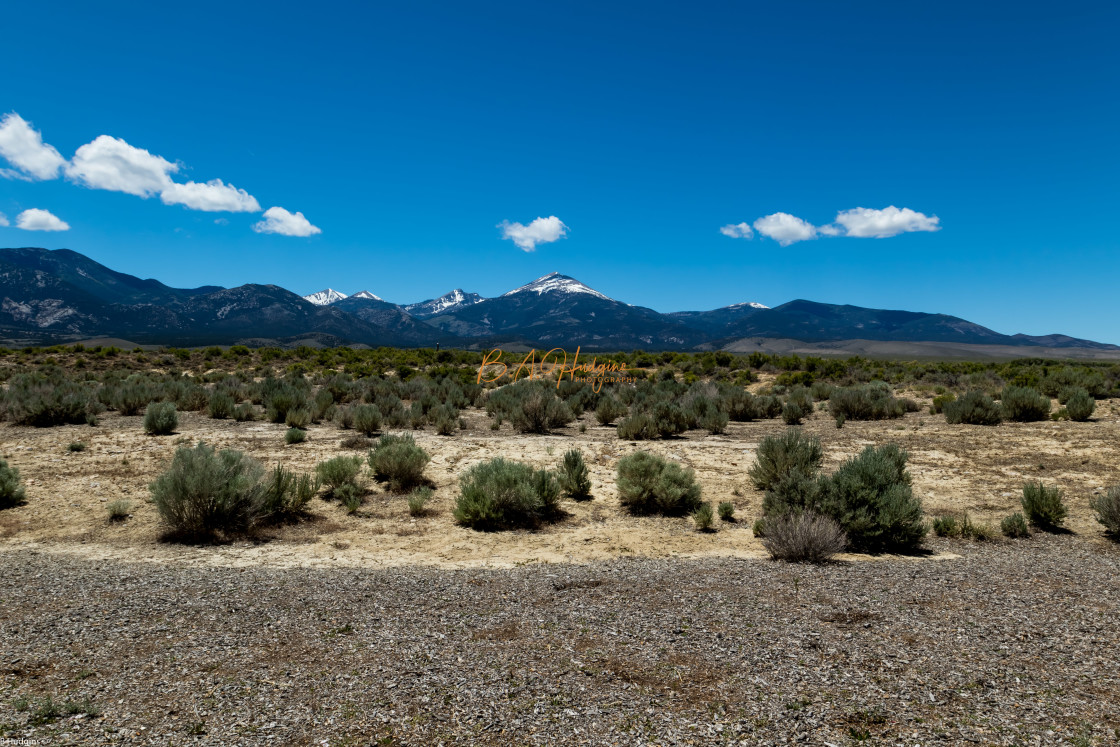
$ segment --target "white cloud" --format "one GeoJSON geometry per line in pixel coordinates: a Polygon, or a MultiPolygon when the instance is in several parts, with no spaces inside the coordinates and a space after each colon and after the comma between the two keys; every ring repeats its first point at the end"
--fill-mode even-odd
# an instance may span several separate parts
{"type": "Polygon", "coordinates": [[[722,235],[732,238],[752,239],[753,232],[749,224],[743,222],[738,224],[729,224],[721,227],[719,230],[722,235]]]}
{"type": "Polygon", "coordinates": [[[190,209],[211,212],[260,212],[261,208],[257,200],[244,190],[225,184],[218,178],[205,183],[188,182],[184,184],[172,183],[160,193],[162,203],[169,205],[181,204],[190,209]]]}
{"type": "Polygon", "coordinates": [[[28,180],[32,178],[42,180],[56,178],[61,167],[65,164],[65,160],[53,146],[43,143],[41,135],[16,113],[12,112],[0,119],[0,155],[19,170],[0,169],[0,176],[28,180]]]}
{"type": "Polygon", "coordinates": [[[273,206],[264,212],[265,220],[252,225],[253,231],[260,233],[271,233],[289,236],[305,237],[321,233],[321,229],[311,224],[300,211],[293,214],[282,208],[273,206]]]}
{"type": "Polygon", "coordinates": [[[893,205],[881,210],[869,209],[860,207],[850,210],[840,211],[834,222],[843,228],[843,234],[852,237],[860,237],[887,238],[906,232],[935,231],[940,230],[938,217],[925,215],[907,208],[899,209],[893,205]]]}
{"type": "Polygon", "coordinates": [[[24,230],[35,231],[65,231],[70,229],[70,225],[45,210],[32,208],[25,210],[17,216],[17,227],[24,230]]]}
{"type": "Polygon", "coordinates": [[[815,226],[795,216],[782,212],[778,212],[758,219],[753,224],[755,230],[762,235],[778,241],[780,245],[787,246],[797,242],[816,238],[818,230],[815,226]]]}
{"type": "Polygon", "coordinates": [[[6,215],[0,211],[0,227],[6,227],[10,225],[6,215]]]}
{"type": "Polygon", "coordinates": [[[132,146],[122,139],[101,135],[91,142],[80,147],[66,168],[66,176],[90,188],[123,192],[142,197],[147,197],[161,193],[173,185],[169,175],[178,171],[179,166],[145,150],[132,146]]]}
{"type": "Polygon", "coordinates": [[[554,242],[566,235],[568,228],[556,215],[547,218],[538,217],[527,226],[517,222],[502,221],[497,227],[502,228],[502,238],[511,240],[521,249],[527,252],[531,252],[535,250],[537,244],[554,242]]]}

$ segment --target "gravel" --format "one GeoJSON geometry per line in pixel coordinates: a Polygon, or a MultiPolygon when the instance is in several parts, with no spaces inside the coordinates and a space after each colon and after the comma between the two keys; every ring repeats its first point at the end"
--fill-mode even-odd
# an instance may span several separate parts
{"type": "Polygon", "coordinates": [[[688,744],[1081,745],[1120,743],[1120,652],[1116,632],[1120,601],[1119,549],[1071,535],[982,543],[930,541],[932,547],[961,557],[941,560],[888,557],[816,567],[755,560],[623,560],[585,565],[535,565],[506,570],[221,568],[99,561],[33,550],[0,551],[0,740],[36,739],[38,744],[684,745],[688,744]],[[40,707],[47,696],[69,707],[56,714],[40,707]]]}

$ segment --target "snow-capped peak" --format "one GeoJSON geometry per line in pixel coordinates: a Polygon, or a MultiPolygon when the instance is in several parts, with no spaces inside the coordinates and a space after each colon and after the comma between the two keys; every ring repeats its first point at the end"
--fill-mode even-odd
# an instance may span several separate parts
{"type": "Polygon", "coordinates": [[[541,295],[545,293],[558,293],[566,295],[575,294],[588,294],[606,300],[613,300],[603,294],[570,277],[562,275],[556,272],[552,272],[530,283],[503,294],[503,296],[510,296],[521,293],[531,292],[541,295]]]}
{"type": "Polygon", "coordinates": [[[347,296],[330,288],[318,292],[304,297],[303,298],[313,304],[321,306],[328,305],[347,298],[347,296]]]}
{"type": "Polygon", "coordinates": [[[742,303],[733,304],[725,308],[734,309],[746,307],[757,309],[767,309],[771,308],[760,303],[754,302],[740,302],[742,303]]]}
{"type": "Polygon", "coordinates": [[[467,293],[460,289],[455,289],[438,298],[407,305],[403,307],[406,312],[415,315],[422,315],[423,317],[436,316],[446,311],[479,303],[484,300],[478,293],[467,293]]]}
{"type": "Polygon", "coordinates": [[[367,290],[363,290],[356,293],[351,296],[352,298],[363,299],[367,299],[380,301],[384,299],[382,299],[376,295],[372,293],[367,290]]]}

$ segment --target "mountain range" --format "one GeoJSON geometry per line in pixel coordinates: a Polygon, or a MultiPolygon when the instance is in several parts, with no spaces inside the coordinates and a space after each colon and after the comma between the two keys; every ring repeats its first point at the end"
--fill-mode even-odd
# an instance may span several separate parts
{"type": "Polygon", "coordinates": [[[112,270],[69,249],[0,248],[0,343],[8,345],[55,344],[101,337],[123,338],[135,343],[185,346],[239,343],[281,345],[307,344],[415,347],[440,345],[480,349],[502,346],[581,348],[588,351],[643,349],[658,350],[743,349],[744,341],[776,338],[814,343],[854,340],[961,345],[1007,346],[1032,355],[1032,349],[1120,351],[1118,346],[1058,335],[1006,335],[950,315],[865,308],[794,300],[771,309],[756,302],[744,302],[713,310],[665,313],[617,301],[568,276],[552,273],[492,299],[456,289],[440,297],[406,305],[391,304],[367,290],[348,295],[329,288],[304,298],[276,285],[208,286],[184,290],[112,270]]]}

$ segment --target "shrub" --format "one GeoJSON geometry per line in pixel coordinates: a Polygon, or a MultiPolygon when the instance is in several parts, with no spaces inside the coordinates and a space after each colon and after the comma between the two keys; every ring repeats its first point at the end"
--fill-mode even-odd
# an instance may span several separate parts
{"type": "Polygon", "coordinates": [[[87,450],[87,445],[83,442],[73,442],[68,445],[68,451],[73,452],[81,452],[87,450]]]}
{"type": "Polygon", "coordinates": [[[1033,389],[1025,387],[1008,386],[1002,391],[1000,406],[1004,419],[1019,422],[1032,422],[1044,420],[1049,418],[1051,407],[1051,403],[1048,397],[1033,389]]]}
{"type": "Polygon", "coordinates": [[[710,409],[701,416],[698,421],[699,426],[713,435],[718,435],[725,432],[729,421],[729,415],[724,411],[717,409],[710,409]]]}
{"type": "Polygon", "coordinates": [[[287,519],[297,516],[303,513],[307,504],[320,488],[319,480],[313,480],[310,475],[303,473],[297,475],[278,464],[265,481],[260,505],[262,517],[274,520],[287,519]]]}
{"type": "Polygon", "coordinates": [[[1083,422],[1088,420],[1092,415],[1095,409],[1095,401],[1085,389],[1077,388],[1069,397],[1065,404],[1065,408],[1068,413],[1071,420],[1083,422]]]}
{"type": "Polygon", "coordinates": [[[334,497],[339,489],[346,485],[351,485],[357,488],[357,478],[361,469],[361,457],[339,456],[318,464],[315,469],[319,481],[326,486],[328,495],[334,497]]]}
{"type": "Polygon", "coordinates": [[[249,403],[243,403],[237,407],[234,413],[234,417],[237,422],[245,422],[255,420],[256,414],[253,406],[249,403]]]}
{"type": "Polygon", "coordinates": [[[1004,518],[1001,522],[1001,530],[1004,535],[1010,538],[1022,538],[1029,537],[1030,533],[1027,522],[1021,512],[1017,512],[1004,518]]]}
{"type": "Polygon", "coordinates": [[[701,488],[695,481],[693,472],[647,452],[635,452],[619,460],[617,484],[622,505],[634,514],[650,514],[677,515],[690,513],[700,505],[701,488]]]}
{"type": "Polygon", "coordinates": [[[305,406],[301,406],[287,410],[285,418],[285,424],[294,429],[306,429],[311,421],[311,412],[309,408],[305,406]]]}
{"type": "Polygon", "coordinates": [[[782,418],[786,425],[800,425],[805,414],[800,404],[791,400],[784,405],[782,412],[782,418]]]}
{"type": "Polygon", "coordinates": [[[1023,512],[1031,525],[1043,531],[1055,531],[1059,529],[1066,516],[1068,511],[1062,500],[1062,494],[1060,489],[1056,487],[1046,487],[1039,481],[1029,481],[1024,484],[1022,502],[1023,512]]]}
{"type": "Polygon", "coordinates": [[[450,406],[445,404],[436,408],[431,412],[430,417],[432,423],[438,435],[447,436],[453,435],[457,429],[459,424],[459,412],[450,406]]]}
{"type": "Polygon", "coordinates": [[[734,507],[732,503],[725,500],[718,505],[718,514],[720,519],[725,522],[735,522],[734,513],[734,507]]]}
{"type": "Polygon", "coordinates": [[[935,518],[932,524],[933,531],[937,536],[949,538],[959,538],[979,540],[988,540],[994,536],[994,532],[988,525],[974,523],[966,512],[962,517],[947,516],[935,518]]]}
{"type": "Polygon", "coordinates": [[[655,424],[648,414],[640,413],[626,418],[619,423],[617,427],[618,438],[626,440],[650,440],[656,438],[658,434],[655,424]]]}
{"type": "Polygon", "coordinates": [[[306,441],[307,437],[306,431],[297,427],[291,427],[285,434],[285,442],[290,445],[302,443],[306,441]]]}
{"type": "Polygon", "coordinates": [[[381,437],[374,448],[368,454],[368,462],[377,480],[388,482],[391,491],[400,492],[421,484],[424,480],[423,472],[430,459],[428,453],[416,443],[411,434],[399,435],[386,435],[381,437]]]}
{"type": "Polygon", "coordinates": [[[828,478],[816,475],[814,471],[808,472],[801,469],[793,469],[776,480],[765,493],[763,501],[763,513],[767,516],[777,516],[782,514],[807,510],[820,510],[823,497],[828,494],[829,486],[828,478]]]}
{"type": "Polygon", "coordinates": [[[354,424],[354,408],[348,405],[335,408],[334,414],[334,420],[342,430],[347,430],[353,428],[354,424]]]}
{"type": "Polygon", "coordinates": [[[947,423],[954,424],[997,425],[1003,421],[1002,408],[990,397],[982,391],[970,391],[957,400],[945,403],[944,412],[947,423]]]}
{"type": "Polygon", "coordinates": [[[1120,538],[1120,485],[1110,487],[1105,495],[1092,498],[1089,505],[1095,513],[1097,519],[1113,537],[1120,538]]]}
{"type": "Polygon", "coordinates": [[[595,416],[600,425],[607,425],[613,422],[617,419],[626,415],[629,409],[612,395],[607,395],[600,398],[599,402],[595,410],[595,416]]]}
{"type": "MultiPolygon", "coordinates": [[[[380,431],[382,415],[376,406],[368,404],[356,405],[351,411],[353,426],[355,430],[368,437],[380,431]]],[[[343,416],[344,420],[347,416],[343,416]]]]}
{"type": "Polygon", "coordinates": [[[571,449],[564,453],[563,460],[557,474],[559,484],[564,493],[577,500],[584,500],[591,497],[591,484],[589,476],[589,471],[585,463],[582,453],[579,449],[571,449]]]}
{"type": "Polygon", "coordinates": [[[822,452],[819,440],[803,433],[798,429],[789,429],[780,436],[767,436],[760,443],[755,464],[749,470],[749,475],[756,488],[767,491],[776,484],[779,479],[794,472],[810,475],[818,471],[822,458],[822,452]]]}
{"type": "Polygon", "coordinates": [[[107,504],[106,507],[110,521],[117,522],[125,520],[129,516],[132,505],[128,500],[115,500],[107,504]]]}
{"type": "Polygon", "coordinates": [[[43,427],[65,424],[96,423],[96,415],[105,408],[89,387],[67,380],[58,375],[47,375],[37,373],[13,376],[9,384],[6,399],[9,417],[15,424],[43,427]]]}
{"type": "Polygon", "coordinates": [[[361,507],[363,500],[363,492],[359,486],[355,483],[346,483],[334,489],[333,494],[347,510],[348,513],[353,514],[361,507]]]}
{"type": "Polygon", "coordinates": [[[233,416],[236,405],[234,399],[230,394],[220,391],[215,391],[210,397],[208,405],[208,413],[210,418],[215,419],[227,419],[233,416]]]}
{"type": "Polygon", "coordinates": [[[697,529],[705,532],[712,531],[714,516],[711,504],[707,502],[702,502],[692,513],[692,517],[697,529]]]}
{"type": "Polygon", "coordinates": [[[432,489],[426,486],[422,486],[409,494],[407,501],[410,515],[416,517],[426,515],[427,511],[427,504],[431,498],[433,493],[432,489]]]}
{"type": "Polygon", "coordinates": [[[461,477],[461,487],[454,514],[455,518],[460,524],[480,530],[494,530],[521,527],[533,527],[557,517],[560,491],[552,474],[545,470],[536,470],[525,464],[497,458],[473,466],[461,477]]]}
{"type": "Polygon", "coordinates": [[[837,419],[862,421],[890,419],[902,417],[906,409],[903,403],[894,397],[887,386],[870,384],[851,388],[836,387],[831,391],[829,399],[829,408],[832,415],[837,419]]]}
{"type": "Polygon", "coordinates": [[[263,490],[259,480],[265,471],[256,461],[236,450],[217,452],[201,442],[195,447],[181,447],[176,450],[170,468],[150,484],[152,499],[163,520],[179,535],[198,536],[216,533],[233,533],[246,531],[262,518],[261,499],[263,490]]]}
{"type": "Polygon", "coordinates": [[[922,519],[921,501],[912,495],[910,474],[904,468],[909,455],[892,443],[881,447],[868,446],[857,456],[845,461],[827,482],[827,489],[820,499],[821,513],[836,520],[847,535],[849,544],[854,550],[870,552],[915,549],[928,531],[922,519]]]}
{"type": "Polygon", "coordinates": [[[25,502],[25,490],[21,484],[20,475],[18,469],[8,465],[7,461],[0,457],[0,509],[8,508],[21,505],[25,502]]]}
{"type": "Polygon", "coordinates": [[[845,535],[840,526],[834,519],[809,512],[795,512],[766,519],[762,531],[763,544],[773,559],[797,562],[824,563],[838,552],[843,551],[847,543],[845,535]]]}
{"type": "Polygon", "coordinates": [[[154,402],[149,404],[144,416],[143,425],[145,432],[151,435],[167,435],[173,433],[178,424],[178,419],[175,404],[171,402],[154,402]]]}
{"type": "Polygon", "coordinates": [[[954,394],[950,393],[934,396],[930,409],[930,414],[941,414],[946,404],[953,402],[956,398],[954,394]]]}

